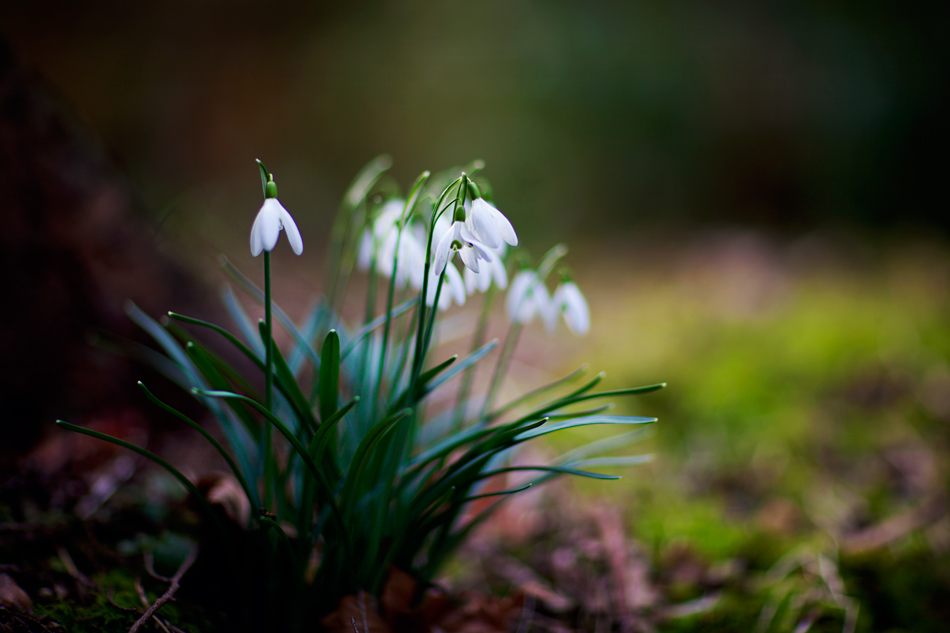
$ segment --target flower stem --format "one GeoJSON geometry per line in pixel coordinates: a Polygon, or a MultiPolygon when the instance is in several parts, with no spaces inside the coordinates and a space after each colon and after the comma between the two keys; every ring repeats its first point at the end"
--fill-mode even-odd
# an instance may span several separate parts
{"type": "MultiPolygon", "coordinates": [[[[273,412],[272,392],[273,384],[272,316],[271,281],[271,255],[270,251],[264,251],[264,290],[265,324],[266,338],[263,342],[265,347],[265,406],[268,411],[273,412]]],[[[271,425],[267,424],[263,430],[264,494],[264,504],[269,507],[271,499],[271,488],[270,484],[273,473],[272,440],[272,432],[271,425]]]]}
{"type": "Polygon", "coordinates": [[[523,323],[513,322],[510,328],[494,371],[488,392],[480,414],[478,420],[483,423],[488,412],[491,408],[498,393],[498,391],[505,376],[523,327],[523,323]]]}
{"type": "MultiPolygon", "coordinates": [[[[471,353],[483,345],[495,297],[497,293],[497,288],[493,283],[484,296],[482,308],[477,327],[472,340],[471,353]]],[[[474,365],[467,369],[463,375],[462,382],[459,390],[453,427],[456,431],[460,427],[464,420],[474,377],[474,365]]]]}

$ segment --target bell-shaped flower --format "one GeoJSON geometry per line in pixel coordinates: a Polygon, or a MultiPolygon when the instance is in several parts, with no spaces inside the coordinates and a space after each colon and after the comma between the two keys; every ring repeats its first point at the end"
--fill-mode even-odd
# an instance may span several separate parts
{"type": "Polygon", "coordinates": [[[551,309],[551,298],[543,282],[534,270],[523,270],[515,276],[510,285],[506,299],[506,310],[510,320],[516,323],[526,324],[532,321],[536,316],[542,318],[549,330],[554,326],[550,325],[556,317],[556,313],[551,309]]]}
{"type": "Polygon", "coordinates": [[[480,241],[471,234],[464,222],[456,221],[451,224],[449,228],[441,238],[435,251],[433,266],[434,271],[440,272],[444,269],[455,253],[458,253],[464,265],[475,273],[479,272],[479,260],[490,262],[492,258],[487,249],[480,241]]]}
{"type": "Polygon", "coordinates": [[[263,251],[272,251],[276,246],[281,229],[286,231],[288,241],[295,254],[301,255],[303,251],[303,242],[299,231],[292,217],[281,204],[276,197],[267,197],[259,211],[252,226],[250,238],[250,245],[252,254],[255,258],[263,251]]]}
{"type": "Polygon", "coordinates": [[[370,226],[365,229],[361,237],[357,257],[357,265],[360,270],[368,270],[375,255],[379,260],[379,251],[381,246],[386,240],[389,234],[393,232],[404,208],[405,201],[394,198],[386,202],[370,226]]]}
{"type": "Polygon", "coordinates": [[[466,204],[467,215],[466,220],[466,225],[470,233],[483,244],[496,249],[504,242],[512,246],[517,246],[518,238],[509,220],[496,208],[482,198],[477,198],[472,202],[470,207],[466,204]]]}
{"type": "Polygon", "coordinates": [[[387,234],[378,250],[376,265],[377,271],[385,277],[393,277],[394,271],[396,278],[396,287],[403,288],[408,281],[417,290],[421,288],[424,275],[424,263],[425,253],[422,246],[418,242],[415,234],[408,225],[401,232],[395,227],[387,234]],[[398,258],[396,257],[398,243],[398,258]]]}
{"type": "Polygon", "coordinates": [[[508,285],[508,276],[503,260],[507,246],[503,243],[491,252],[492,259],[487,266],[480,265],[480,269],[477,273],[468,268],[464,270],[465,287],[469,295],[474,294],[475,290],[485,293],[494,281],[497,288],[504,290],[508,285]]]}
{"type": "MultiPolygon", "coordinates": [[[[582,336],[588,333],[590,326],[590,314],[588,305],[582,293],[573,281],[568,280],[561,283],[555,291],[552,300],[553,315],[562,314],[567,325],[574,333],[582,336]]],[[[553,330],[553,319],[548,331],[553,330]]]]}
{"type": "MultiPolygon", "coordinates": [[[[443,311],[448,309],[453,301],[459,305],[464,305],[466,298],[465,286],[461,275],[453,264],[449,263],[444,268],[445,279],[439,295],[439,309],[443,311]]],[[[436,273],[434,267],[430,272],[426,300],[427,305],[431,307],[434,302],[439,279],[442,273],[436,273]]]]}

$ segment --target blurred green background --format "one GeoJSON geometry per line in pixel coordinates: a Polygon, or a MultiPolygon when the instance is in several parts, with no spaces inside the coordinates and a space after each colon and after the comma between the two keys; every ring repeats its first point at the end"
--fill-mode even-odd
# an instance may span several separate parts
{"type": "MultiPolygon", "coordinates": [[[[669,380],[669,389],[626,406],[629,411],[662,418],[650,446],[658,459],[612,487],[581,485],[584,493],[622,502],[631,533],[651,549],[661,570],[665,555],[685,548],[708,564],[741,560],[751,573],[762,573],[789,551],[833,557],[862,610],[858,629],[939,631],[950,616],[950,527],[946,498],[950,433],[950,258],[944,236],[950,222],[944,199],[949,147],[950,4],[935,2],[497,2],[255,2],[71,3],[50,0],[6,5],[0,31],[21,58],[45,76],[129,180],[165,243],[211,255],[242,250],[261,193],[254,158],[261,158],[278,177],[284,202],[309,238],[307,267],[319,267],[322,239],[345,188],[361,166],[380,152],[394,156],[393,176],[407,184],[420,172],[484,158],[497,202],[536,256],[556,240],[572,244],[570,262],[593,307],[593,334],[557,353],[542,331],[528,331],[517,362],[529,372],[586,363],[607,370],[611,388],[669,380]]],[[[739,583],[716,608],[682,630],[751,630],[777,584],[758,589],[739,583]]],[[[806,596],[824,581],[804,572],[793,594],[806,596]]],[[[702,582],[677,594],[684,599],[703,594],[702,582]]],[[[841,631],[840,612],[818,624],[841,631]]]]}
{"type": "Polygon", "coordinates": [[[799,230],[829,223],[878,226],[948,224],[941,184],[947,169],[950,44],[945,35],[950,6],[939,2],[628,2],[624,1],[338,2],[171,1],[147,3],[39,1],[6,5],[0,30],[22,56],[51,80],[159,214],[170,205],[194,211],[180,199],[189,191],[212,192],[198,206],[225,208],[245,225],[256,186],[252,159],[259,156],[281,177],[282,196],[312,229],[323,228],[352,175],[373,156],[387,152],[395,158],[394,175],[407,182],[422,171],[484,158],[503,210],[520,223],[531,222],[533,239],[544,242],[580,232],[594,234],[647,225],[739,223],[799,230]]]}

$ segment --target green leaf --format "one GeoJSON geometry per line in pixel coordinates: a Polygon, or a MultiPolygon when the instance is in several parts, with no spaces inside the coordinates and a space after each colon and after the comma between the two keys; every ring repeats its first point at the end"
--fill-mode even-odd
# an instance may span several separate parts
{"type": "Polygon", "coordinates": [[[487,416],[488,421],[496,419],[502,415],[534,397],[538,396],[553,390],[563,385],[569,384],[584,374],[589,369],[589,365],[585,364],[578,369],[568,375],[543,386],[528,392],[504,405],[487,416]]]}
{"type": "Polygon", "coordinates": [[[593,393],[567,397],[561,399],[536,410],[522,419],[526,419],[546,414],[575,403],[597,398],[630,395],[637,395],[649,393],[666,387],[667,383],[658,384],[641,387],[593,393]]]}
{"type": "MultiPolygon", "coordinates": [[[[434,367],[428,370],[420,376],[415,389],[416,395],[416,400],[420,399],[426,391],[426,383],[451,365],[458,359],[458,354],[453,356],[434,367]]],[[[391,412],[402,408],[406,403],[408,396],[408,386],[390,408],[391,412]]]]}
{"type": "MultiPolygon", "coordinates": [[[[549,466],[516,466],[497,469],[480,474],[477,479],[484,479],[508,472],[529,471],[540,471],[567,474],[596,479],[607,480],[616,480],[621,478],[616,475],[607,475],[578,469],[567,466],[547,465],[549,466]]],[[[572,466],[589,465],[598,465],[585,462],[572,464],[572,466]]]]}
{"type": "MultiPolygon", "coordinates": [[[[307,429],[309,435],[316,431],[318,423],[311,409],[308,401],[301,391],[297,382],[290,370],[278,346],[272,341],[271,346],[277,385],[287,398],[290,405],[303,427],[307,429]]],[[[267,332],[266,324],[261,320],[258,325],[259,333],[262,341],[266,340],[267,332]]]]}
{"type": "Polygon", "coordinates": [[[573,462],[572,465],[580,467],[595,467],[612,466],[621,467],[639,465],[651,462],[653,458],[652,454],[594,458],[573,462]]]}
{"type": "MultiPolygon", "coordinates": [[[[231,386],[200,347],[191,342],[187,342],[186,349],[188,354],[213,389],[222,390],[230,390],[231,386]]],[[[244,425],[251,437],[258,438],[260,432],[256,421],[249,411],[238,403],[227,403],[244,425]]]]}
{"type": "Polygon", "coordinates": [[[337,410],[339,393],[340,349],[340,338],[335,330],[330,330],[325,338],[321,355],[319,382],[319,411],[321,420],[329,420],[337,410]]]}
{"type": "MultiPolygon", "coordinates": [[[[277,319],[295,342],[313,363],[315,367],[319,367],[320,360],[310,345],[304,338],[293,322],[277,304],[272,301],[272,306],[277,319]]],[[[254,299],[263,306],[264,303],[264,293],[244,275],[225,257],[221,256],[219,260],[223,269],[234,280],[254,299]]]]}
{"type": "Polygon", "coordinates": [[[532,438],[537,437],[558,431],[582,426],[608,424],[619,424],[623,425],[636,424],[648,424],[656,422],[656,418],[628,416],[595,415],[577,419],[558,422],[554,424],[525,431],[517,435],[514,439],[517,442],[522,442],[532,438]]]}
{"type": "Polygon", "coordinates": [[[193,483],[178,470],[168,462],[155,454],[145,449],[131,443],[109,435],[65,422],[57,419],[56,424],[70,431],[89,436],[114,444],[140,454],[162,467],[179,481],[192,496],[200,502],[207,515],[218,530],[230,549],[230,540],[224,527],[208,501],[200,492],[193,483]]]}
{"type": "Polygon", "coordinates": [[[223,447],[211,434],[198,424],[180,412],[156,397],[142,382],[138,380],[138,384],[148,399],[161,408],[184,422],[204,437],[219,453],[231,469],[245,493],[248,500],[252,507],[260,507],[260,502],[258,496],[248,484],[242,472],[228,452],[223,447]]]}
{"type": "MultiPolygon", "coordinates": [[[[345,358],[366,336],[386,322],[386,315],[382,315],[366,324],[351,336],[348,340],[341,353],[341,360],[345,358]]],[[[418,304],[418,298],[412,298],[393,308],[391,314],[392,318],[399,316],[406,312],[418,304]]]]}
{"type": "Polygon", "coordinates": [[[357,492],[365,488],[362,478],[365,463],[369,457],[373,448],[392,427],[411,413],[411,409],[404,409],[385,418],[374,426],[363,438],[357,447],[346,474],[343,491],[341,496],[345,505],[352,507],[356,500],[357,492]]]}
{"type": "Polygon", "coordinates": [[[257,164],[259,168],[261,178],[262,186],[262,192],[266,199],[266,186],[269,179],[269,173],[262,161],[255,159],[257,164]]]}
{"type": "Polygon", "coordinates": [[[474,495],[466,497],[460,500],[459,503],[465,503],[479,499],[484,498],[514,494],[526,490],[532,487],[532,482],[516,488],[493,492],[474,495]]]}
{"type": "MultiPolygon", "coordinates": [[[[493,339],[472,353],[464,360],[433,382],[427,386],[424,392],[427,395],[452,378],[478,362],[491,352],[498,343],[498,339],[493,339]]],[[[420,383],[425,384],[422,379],[425,374],[420,379],[420,383]]]]}
{"type": "Polygon", "coordinates": [[[243,395],[225,391],[210,391],[199,389],[192,389],[193,392],[212,398],[235,398],[247,402],[261,413],[288,441],[307,466],[324,493],[326,501],[330,506],[346,544],[347,550],[352,553],[352,546],[343,516],[333,494],[333,490],[322,471],[311,459],[306,449],[286,426],[264,406],[256,401],[243,395]]]}

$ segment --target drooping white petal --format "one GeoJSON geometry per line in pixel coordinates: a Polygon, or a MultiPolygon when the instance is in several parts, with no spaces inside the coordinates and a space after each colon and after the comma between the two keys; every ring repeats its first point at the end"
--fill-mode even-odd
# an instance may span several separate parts
{"type": "Polygon", "coordinates": [[[386,202],[383,206],[373,224],[373,230],[377,240],[382,240],[394,227],[396,223],[401,217],[405,204],[403,200],[394,198],[386,202]]]}
{"type": "Polygon", "coordinates": [[[503,214],[495,207],[482,199],[478,199],[473,205],[473,208],[480,202],[483,207],[493,219],[496,225],[502,239],[512,246],[518,246],[518,239],[513,227],[507,217],[503,214]]]}
{"type": "Polygon", "coordinates": [[[476,237],[479,241],[492,248],[497,248],[502,242],[502,235],[497,222],[492,216],[490,205],[482,199],[478,198],[472,204],[466,222],[469,229],[476,237]]]}
{"type": "Polygon", "coordinates": [[[374,246],[372,233],[368,227],[362,234],[359,246],[357,258],[357,266],[359,270],[366,271],[371,267],[374,246]]]}
{"type": "Polygon", "coordinates": [[[256,257],[259,256],[263,249],[263,245],[261,237],[260,223],[256,217],[253,223],[250,238],[250,245],[252,256],[256,257]]]}
{"type": "Polygon", "coordinates": [[[445,268],[450,256],[451,246],[455,238],[454,231],[450,230],[445,232],[440,240],[436,249],[433,264],[433,271],[440,274],[445,268]]]}
{"type": "Polygon", "coordinates": [[[459,255],[463,263],[466,267],[474,272],[478,273],[479,269],[478,258],[475,250],[468,245],[464,245],[459,251],[459,255]]]}
{"type": "MultiPolygon", "coordinates": [[[[508,284],[508,279],[506,269],[504,264],[502,261],[502,257],[499,253],[491,262],[490,271],[492,277],[497,287],[502,290],[506,289],[508,284]]],[[[487,284],[485,289],[487,290],[487,284]]]]}
{"type": "Polygon", "coordinates": [[[543,319],[546,327],[550,329],[555,321],[557,313],[553,308],[552,302],[546,287],[535,271],[526,270],[518,273],[511,283],[506,300],[506,309],[511,320],[518,323],[527,324],[537,316],[543,319]]]}
{"type": "Polygon", "coordinates": [[[555,302],[559,292],[561,296],[560,303],[563,307],[565,321],[568,326],[575,334],[584,335],[588,333],[590,325],[590,317],[589,308],[586,300],[577,286],[574,282],[566,282],[561,285],[556,292],[555,302]]]}
{"type": "Polygon", "coordinates": [[[470,242],[469,244],[470,248],[474,251],[477,258],[490,263],[494,259],[490,253],[490,249],[489,249],[478,242],[470,242]]]}
{"type": "MultiPolygon", "coordinates": [[[[452,298],[459,306],[464,305],[466,298],[465,286],[462,277],[454,265],[446,265],[446,279],[448,283],[452,298]]],[[[443,292],[446,290],[443,287],[443,292]]]]}
{"type": "Polygon", "coordinates": [[[289,212],[278,202],[279,212],[281,227],[285,230],[289,244],[296,255],[301,255],[303,251],[303,244],[300,232],[289,212]]]}
{"type": "Polygon", "coordinates": [[[262,250],[272,251],[276,245],[281,227],[281,216],[280,211],[284,209],[275,198],[267,198],[264,202],[258,213],[252,226],[252,240],[251,247],[252,253],[255,257],[260,254],[262,250]]]}

